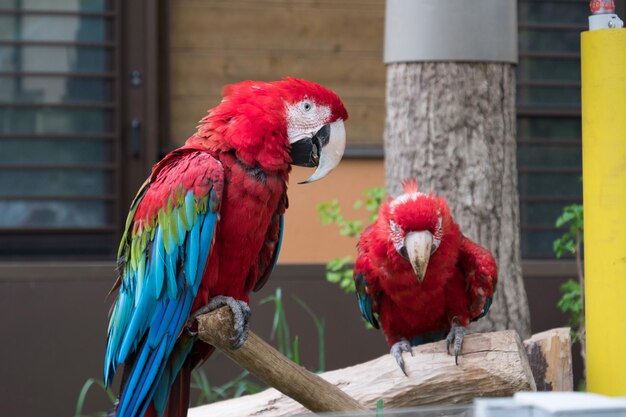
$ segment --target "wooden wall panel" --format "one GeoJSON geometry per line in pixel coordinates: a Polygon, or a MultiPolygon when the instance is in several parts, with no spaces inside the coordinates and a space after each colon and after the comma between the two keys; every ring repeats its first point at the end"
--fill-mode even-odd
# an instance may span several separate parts
{"type": "Polygon", "coordinates": [[[368,144],[381,145],[384,119],[385,70],[382,59],[384,0],[173,0],[171,26],[171,107],[172,145],[180,145],[194,131],[198,120],[205,114],[206,110],[219,102],[221,89],[224,85],[248,79],[275,80],[287,76],[306,78],[334,89],[343,99],[350,115],[348,127],[348,144],[359,145],[368,144]]]}

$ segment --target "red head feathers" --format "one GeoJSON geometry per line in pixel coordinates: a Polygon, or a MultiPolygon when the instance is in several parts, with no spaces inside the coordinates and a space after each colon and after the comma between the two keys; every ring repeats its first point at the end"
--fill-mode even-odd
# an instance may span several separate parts
{"type": "Polygon", "coordinates": [[[223,100],[203,118],[196,134],[190,140],[195,144],[201,143],[211,149],[221,152],[235,151],[240,160],[251,166],[259,166],[267,171],[287,170],[289,163],[307,166],[319,166],[313,181],[327,174],[339,161],[345,147],[345,131],[343,125],[348,116],[346,109],[337,95],[331,90],[310,81],[293,78],[286,78],[280,81],[270,82],[246,81],[226,86],[223,90],[223,100]],[[297,146],[297,155],[290,154],[295,143],[305,140],[297,146]],[[327,125],[322,137],[316,138],[316,134],[327,125]],[[325,159],[322,149],[329,145],[327,155],[325,159]]]}

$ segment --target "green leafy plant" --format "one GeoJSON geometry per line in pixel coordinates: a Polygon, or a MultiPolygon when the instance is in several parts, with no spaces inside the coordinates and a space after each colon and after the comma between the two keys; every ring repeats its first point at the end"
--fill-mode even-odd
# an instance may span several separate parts
{"type": "Polygon", "coordinates": [[[294,295],[293,298],[309,315],[313,321],[316,328],[317,335],[318,339],[318,368],[317,372],[325,372],[325,322],[323,318],[319,318],[313,311],[304,301],[294,295]]]}
{"type": "Polygon", "coordinates": [[[553,251],[558,259],[567,254],[573,255],[576,261],[578,280],[571,279],[561,285],[560,289],[563,294],[557,305],[560,310],[570,316],[570,325],[573,329],[573,339],[579,339],[584,329],[584,276],[582,266],[582,257],[581,250],[583,235],[583,207],[579,204],[575,204],[564,207],[562,214],[557,219],[555,225],[558,227],[567,227],[566,232],[560,237],[553,242],[553,251]]]}
{"type": "Polygon", "coordinates": [[[277,343],[277,349],[287,357],[297,363],[296,359],[300,358],[296,338],[292,341],[290,336],[290,332],[283,301],[281,288],[277,288],[275,294],[267,297],[261,300],[259,304],[265,304],[269,302],[274,303],[275,310],[270,338],[272,340],[276,339],[277,343]]]}
{"type": "MultiPolygon", "coordinates": [[[[348,219],[342,215],[340,204],[336,199],[331,201],[320,203],[317,208],[320,220],[324,225],[335,224],[339,227],[339,234],[353,238],[358,236],[364,229],[364,225],[362,220],[354,219],[348,219]]],[[[330,282],[338,284],[345,292],[349,293],[354,292],[353,269],[351,266],[353,259],[350,255],[345,257],[338,257],[331,260],[326,264],[326,279],[330,282]]],[[[375,187],[364,191],[365,199],[355,201],[354,206],[355,209],[365,209],[368,215],[369,222],[376,221],[379,209],[385,196],[385,191],[383,187],[375,187]]]]}
{"type": "Polygon", "coordinates": [[[559,258],[568,253],[574,255],[580,252],[580,246],[582,241],[583,225],[583,207],[579,204],[575,204],[564,207],[562,214],[557,219],[555,225],[560,228],[561,227],[567,226],[567,232],[553,242],[553,250],[557,258],[559,258]]]}
{"type": "Polygon", "coordinates": [[[112,407],[116,399],[114,393],[109,389],[105,387],[104,383],[100,380],[93,378],[89,378],[83,385],[79,394],[76,406],[75,417],[106,417],[107,413],[104,411],[91,413],[89,414],[84,413],[84,405],[87,395],[92,387],[99,387],[106,394],[108,398],[111,402],[112,407]]]}
{"type": "Polygon", "coordinates": [[[582,264],[582,246],[584,229],[583,216],[583,206],[579,204],[575,204],[564,207],[562,214],[557,219],[555,225],[558,227],[567,227],[566,232],[559,238],[553,242],[553,250],[557,258],[561,258],[564,254],[574,255],[577,269],[577,280],[571,278],[559,287],[562,295],[556,306],[563,312],[570,316],[569,323],[572,329],[572,341],[580,341],[581,345],[581,354],[584,366],[586,362],[585,343],[584,300],[584,274],[582,264]]]}
{"type": "MultiPolygon", "coordinates": [[[[558,307],[562,312],[570,315],[569,325],[573,329],[577,329],[581,326],[583,311],[583,305],[582,300],[583,296],[581,287],[578,281],[571,279],[561,285],[560,288],[562,295],[557,304],[558,307]]],[[[572,330],[574,341],[579,338],[579,330],[572,330]]]]}
{"type": "Polygon", "coordinates": [[[376,403],[376,412],[375,417],[382,417],[383,415],[383,399],[379,399],[376,403]]]}
{"type": "Polygon", "coordinates": [[[253,394],[261,391],[262,387],[248,379],[249,372],[245,370],[233,379],[219,386],[211,386],[205,372],[199,369],[192,371],[190,389],[200,392],[195,402],[195,406],[198,406],[226,399],[236,398],[246,394],[253,394]]]}

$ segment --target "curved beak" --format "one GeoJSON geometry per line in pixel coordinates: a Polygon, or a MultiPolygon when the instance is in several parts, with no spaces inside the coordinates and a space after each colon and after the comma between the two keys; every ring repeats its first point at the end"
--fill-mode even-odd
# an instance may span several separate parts
{"type": "Polygon", "coordinates": [[[324,177],[338,165],[344,153],[346,141],[345,129],[343,120],[340,119],[332,123],[325,125],[310,138],[301,139],[291,144],[290,156],[294,165],[309,167],[317,167],[313,175],[300,184],[314,182],[324,177]]]}
{"type": "Polygon", "coordinates": [[[411,232],[406,235],[404,241],[409,261],[410,262],[419,282],[422,283],[426,272],[431,252],[433,237],[431,233],[427,231],[421,231],[419,232],[411,232]]]}

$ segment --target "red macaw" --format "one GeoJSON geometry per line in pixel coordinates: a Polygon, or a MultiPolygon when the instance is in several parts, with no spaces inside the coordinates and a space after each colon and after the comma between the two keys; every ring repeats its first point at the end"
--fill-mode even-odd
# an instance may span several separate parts
{"type": "Polygon", "coordinates": [[[336,93],[317,84],[301,79],[287,78],[276,82],[260,82],[248,81],[228,86],[223,90],[223,100],[202,119],[196,133],[187,140],[184,146],[171,152],[158,163],[132,203],[118,253],[119,277],[113,289],[119,291],[110,318],[104,368],[105,382],[109,387],[119,364],[125,364],[121,392],[116,411],[117,417],[158,416],[187,416],[191,370],[213,353],[213,347],[197,339],[194,320],[197,314],[228,304],[235,316],[237,338],[232,348],[240,347],[247,335],[249,291],[258,290],[264,285],[276,262],[282,241],[283,215],[287,206],[287,181],[292,164],[318,168],[306,182],[312,182],[325,176],[340,162],[345,146],[344,122],[348,114],[336,93]]]}
{"type": "Polygon", "coordinates": [[[445,338],[447,350],[452,344],[457,365],[466,328],[471,322],[484,316],[489,309],[497,281],[497,266],[490,252],[463,235],[451,215],[445,199],[433,195],[418,192],[416,181],[404,181],[403,185],[404,193],[380,207],[377,220],[362,233],[357,246],[358,256],[354,271],[357,299],[364,318],[376,328],[382,327],[393,356],[405,374],[402,352],[411,352],[411,347],[445,338]]]}

